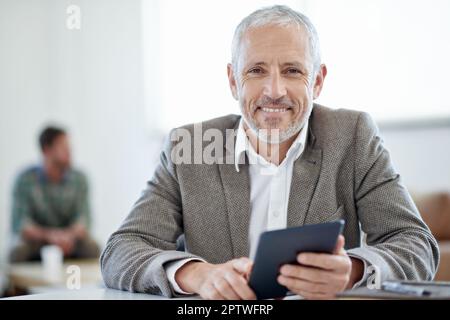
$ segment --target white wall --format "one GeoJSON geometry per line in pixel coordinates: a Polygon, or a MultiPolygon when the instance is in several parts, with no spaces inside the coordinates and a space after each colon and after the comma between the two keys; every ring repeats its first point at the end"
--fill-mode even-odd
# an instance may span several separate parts
{"type": "Polygon", "coordinates": [[[444,93],[448,91],[448,75],[450,71],[450,13],[450,1],[446,0],[362,0],[307,0],[304,12],[310,17],[317,27],[322,47],[323,61],[328,67],[328,74],[320,100],[322,104],[348,108],[360,108],[371,113],[376,119],[385,120],[422,119],[428,117],[445,115],[450,118],[450,97],[444,93]]]}
{"type": "Polygon", "coordinates": [[[83,1],[47,0],[32,1],[18,0],[1,0],[0,5],[0,208],[0,253],[5,254],[4,246],[9,223],[11,185],[18,170],[38,160],[39,156],[36,140],[38,132],[47,121],[55,121],[67,127],[71,135],[75,163],[87,173],[91,184],[91,199],[94,222],[93,229],[95,237],[103,244],[109,235],[120,223],[152,174],[160,143],[158,138],[150,139],[145,117],[143,88],[140,4],[139,0],[87,0],[83,1]],[[67,30],[66,25],[66,9],[69,4],[79,4],[82,10],[81,30],[67,30]]]}
{"type": "Polygon", "coordinates": [[[381,135],[385,142],[385,146],[387,147],[391,154],[395,167],[402,177],[411,192],[418,193],[423,193],[435,191],[446,191],[450,192],[450,118],[447,125],[440,128],[395,129],[380,129],[381,135]]]}

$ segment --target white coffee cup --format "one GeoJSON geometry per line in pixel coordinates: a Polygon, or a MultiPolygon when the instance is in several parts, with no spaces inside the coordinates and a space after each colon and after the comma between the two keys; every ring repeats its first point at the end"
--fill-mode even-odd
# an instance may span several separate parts
{"type": "Polygon", "coordinates": [[[63,266],[63,254],[62,249],[55,245],[47,245],[42,247],[40,251],[41,255],[41,260],[43,268],[44,277],[48,280],[52,282],[56,282],[60,280],[62,276],[63,266]]]}

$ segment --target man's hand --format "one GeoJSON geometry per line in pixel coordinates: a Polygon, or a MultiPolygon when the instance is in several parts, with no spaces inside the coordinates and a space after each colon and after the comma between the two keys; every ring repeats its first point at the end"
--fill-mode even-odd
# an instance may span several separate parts
{"type": "Polygon", "coordinates": [[[47,241],[52,244],[59,246],[63,251],[65,256],[68,256],[74,251],[76,242],[79,239],[84,239],[87,235],[87,231],[85,226],[81,224],[74,224],[69,227],[65,228],[59,228],[49,229],[47,233],[47,241]]]}
{"type": "Polygon", "coordinates": [[[82,239],[87,237],[88,235],[87,229],[86,228],[83,224],[77,223],[76,223],[64,230],[69,233],[70,233],[71,236],[76,239],[82,239]]]}
{"type": "Polygon", "coordinates": [[[65,256],[68,256],[74,251],[76,242],[79,239],[84,239],[87,235],[87,230],[85,226],[81,224],[74,224],[67,228],[46,228],[38,226],[39,225],[29,224],[24,227],[22,231],[22,237],[28,241],[37,241],[44,242],[49,244],[56,245],[61,248],[65,256]]]}
{"type": "Polygon", "coordinates": [[[278,278],[278,282],[293,292],[307,299],[331,299],[335,297],[337,293],[352,287],[358,281],[362,278],[364,265],[361,260],[349,257],[344,249],[345,238],[340,234],[335,250],[333,254],[313,253],[302,253],[297,256],[297,260],[301,265],[283,265],[280,270],[280,274],[278,278]]]}
{"type": "Polygon", "coordinates": [[[63,230],[54,229],[49,231],[48,230],[47,239],[48,243],[59,246],[63,252],[65,256],[69,256],[73,251],[75,247],[75,238],[69,233],[63,230]]]}
{"type": "Polygon", "coordinates": [[[197,261],[191,261],[182,266],[175,274],[175,279],[181,289],[187,292],[199,294],[202,298],[206,299],[223,300],[221,299],[232,300],[253,300],[257,298],[252,290],[248,285],[248,278],[253,264],[251,260],[247,258],[240,258],[229,261],[225,263],[216,265],[197,261]]]}
{"type": "Polygon", "coordinates": [[[22,236],[25,240],[29,241],[33,241],[40,242],[46,241],[46,230],[43,228],[33,224],[28,224],[23,227],[22,232],[22,236]]]}

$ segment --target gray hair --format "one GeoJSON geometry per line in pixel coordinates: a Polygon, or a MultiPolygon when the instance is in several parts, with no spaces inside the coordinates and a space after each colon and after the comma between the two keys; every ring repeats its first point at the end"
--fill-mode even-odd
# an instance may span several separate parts
{"type": "Polygon", "coordinates": [[[296,25],[305,29],[308,35],[309,41],[310,54],[313,60],[313,75],[319,70],[321,62],[321,57],[319,40],[317,32],[314,26],[308,17],[284,5],[274,5],[276,6],[265,7],[255,11],[243,19],[236,28],[232,43],[232,63],[234,72],[237,72],[239,51],[242,39],[246,31],[250,29],[270,25],[278,25],[283,26],[296,25]]]}

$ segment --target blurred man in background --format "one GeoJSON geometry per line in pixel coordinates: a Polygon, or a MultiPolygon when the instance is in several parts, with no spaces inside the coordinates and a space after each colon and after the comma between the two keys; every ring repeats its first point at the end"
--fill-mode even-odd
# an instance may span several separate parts
{"type": "Polygon", "coordinates": [[[17,177],[14,186],[12,216],[13,245],[10,255],[11,262],[31,261],[40,259],[40,249],[46,245],[55,245],[61,248],[66,258],[94,258],[98,256],[99,250],[98,246],[90,237],[88,233],[90,218],[90,212],[88,200],[88,185],[86,177],[79,171],[71,168],[71,158],[69,142],[66,132],[62,129],[54,127],[46,127],[39,136],[39,143],[43,158],[42,164],[27,169],[17,177]]]}

